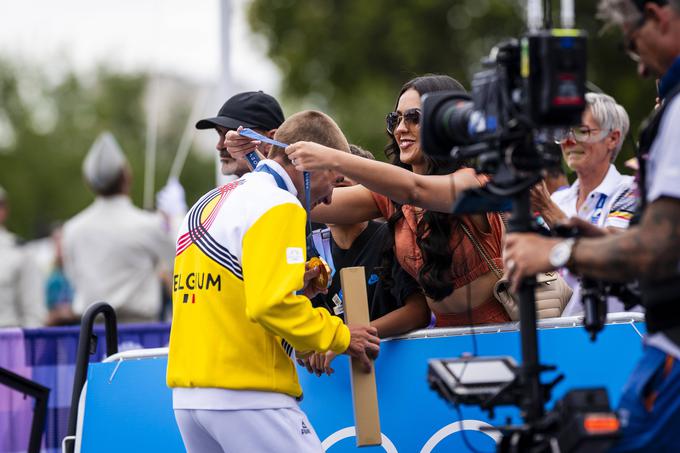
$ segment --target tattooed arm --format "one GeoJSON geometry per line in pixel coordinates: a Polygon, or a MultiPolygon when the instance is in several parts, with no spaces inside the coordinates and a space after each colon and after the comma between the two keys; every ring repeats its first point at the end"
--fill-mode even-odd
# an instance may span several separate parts
{"type": "MultiPolygon", "coordinates": [[[[640,225],[615,235],[608,235],[596,238],[582,238],[575,244],[572,254],[570,269],[581,275],[611,281],[626,281],[635,278],[641,278],[654,281],[663,279],[679,273],[680,252],[680,199],[663,197],[654,201],[648,206],[640,225]]],[[[562,239],[547,238],[531,233],[514,233],[507,236],[504,254],[506,277],[511,280],[515,289],[523,277],[552,270],[548,257],[553,246],[562,239]]]]}
{"type": "Polygon", "coordinates": [[[577,273],[595,278],[600,278],[612,281],[623,281],[638,277],[650,280],[659,280],[678,274],[678,265],[680,261],[680,199],[661,197],[649,205],[639,226],[632,228],[621,234],[594,239],[581,239],[573,250],[572,267],[577,273]]]}

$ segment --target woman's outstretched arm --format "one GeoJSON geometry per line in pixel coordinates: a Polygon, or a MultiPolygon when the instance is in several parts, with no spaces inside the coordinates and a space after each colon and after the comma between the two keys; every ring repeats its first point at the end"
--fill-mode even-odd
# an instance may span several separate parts
{"type": "MultiPolygon", "coordinates": [[[[332,201],[330,205],[319,205],[312,212],[312,220],[316,222],[338,224],[351,224],[374,219],[382,216],[382,215],[372,196],[371,191],[361,185],[349,187],[335,187],[332,196],[332,201]]],[[[234,159],[244,158],[247,153],[255,150],[260,141],[239,135],[237,131],[229,131],[226,136],[227,150],[234,159]]],[[[350,154],[336,151],[341,154],[350,154]]]]}
{"type": "Polygon", "coordinates": [[[449,212],[460,193],[465,190],[482,186],[472,169],[463,169],[448,175],[420,175],[391,164],[367,159],[311,142],[298,142],[286,148],[286,152],[298,171],[314,171],[331,169],[351,178],[371,191],[380,193],[401,204],[410,204],[434,211],[449,212]]]}
{"type": "Polygon", "coordinates": [[[311,214],[312,220],[316,222],[329,224],[348,225],[370,220],[381,217],[382,215],[369,190],[361,185],[346,187],[335,187],[332,194],[332,201],[329,205],[323,204],[319,205],[312,210],[311,214]]]}

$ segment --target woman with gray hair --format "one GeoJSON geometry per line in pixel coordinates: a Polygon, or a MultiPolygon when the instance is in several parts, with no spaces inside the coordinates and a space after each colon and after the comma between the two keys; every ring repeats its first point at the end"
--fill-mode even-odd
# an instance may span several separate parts
{"type": "Polygon", "coordinates": [[[632,177],[621,175],[613,164],[621,148],[629,128],[629,118],[624,108],[608,95],[596,93],[586,93],[586,107],[582,115],[582,125],[558,131],[555,136],[555,140],[561,147],[564,158],[569,168],[576,172],[578,179],[567,189],[558,191],[550,195],[544,183],[537,185],[532,191],[532,203],[535,211],[539,212],[549,228],[570,217],[578,217],[597,227],[626,229],[632,217],[636,204],[632,177]]]}
{"type": "MultiPolygon", "coordinates": [[[[621,175],[613,164],[621,148],[629,128],[629,118],[624,108],[608,95],[596,93],[586,93],[586,107],[582,115],[582,124],[556,132],[555,141],[560,144],[566,164],[578,175],[576,181],[568,188],[549,195],[544,182],[532,189],[531,197],[534,210],[538,211],[549,227],[573,217],[581,219],[581,228],[589,227],[589,224],[600,228],[599,234],[627,228],[637,206],[637,196],[634,187],[633,177],[621,175]]],[[[564,278],[574,291],[571,299],[563,311],[562,316],[573,316],[581,314],[583,310],[578,279],[565,270],[564,278]]],[[[608,312],[618,312],[625,310],[623,304],[616,298],[608,297],[608,312]]]]}

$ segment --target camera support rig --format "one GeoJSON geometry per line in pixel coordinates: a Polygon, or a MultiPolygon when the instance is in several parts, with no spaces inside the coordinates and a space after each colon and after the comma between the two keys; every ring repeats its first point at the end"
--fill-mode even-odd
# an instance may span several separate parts
{"type": "MultiPolygon", "coordinates": [[[[539,0],[529,0],[529,33],[521,39],[504,42],[494,49],[485,64],[486,69],[476,74],[472,82],[472,97],[462,93],[432,93],[423,97],[422,145],[427,153],[460,161],[475,159],[477,172],[493,174],[493,178],[485,187],[465,194],[454,208],[453,213],[505,211],[511,199],[512,213],[508,228],[510,232],[536,231],[531,214],[530,188],[541,179],[541,170],[560,162],[560,153],[550,139],[554,128],[579,124],[585,104],[586,58],[586,37],[582,31],[573,29],[573,2],[563,0],[562,8],[564,29],[553,29],[550,25],[550,0],[543,0],[547,14],[541,30],[537,25],[539,0]]],[[[535,294],[536,278],[524,278],[519,287],[520,327],[522,364],[516,367],[506,357],[489,362],[489,358],[470,358],[430,360],[428,378],[431,387],[451,403],[476,404],[491,412],[495,406],[511,404],[520,407],[524,425],[499,427],[504,436],[497,449],[503,452],[528,452],[561,451],[598,452],[607,450],[618,432],[618,421],[610,409],[606,392],[603,388],[572,390],[546,415],[545,404],[550,398],[551,390],[564,376],[559,376],[549,383],[541,384],[540,373],[556,369],[539,363],[535,294]],[[486,362],[484,366],[512,372],[515,378],[497,382],[467,382],[466,373],[486,362]]],[[[602,319],[597,313],[593,313],[594,319],[602,319]]]]}
{"type": "MultiPolygon", "coordinates": [[[[517,366],[511,357],[465,357],[454,359],[434,359],[429,361],[428,380],[430,386],[446,400],[454,404],[473,404],[489,412],[492,419],[495,406],[511,405],[519,407],[524,424],[494,427],[503,434],[497,450],[504,453],[539,453],[555,451],[563,452],[596,453],[607,451],[618,434],[619,422],[611,410],[606,390],[602,388],[575,389],[568,392],[549,413],[545,413],[545,403],[550,400],[552,390],[564,377],[561,373],[548,383],[542,383],[540,376],[543,372],[556,370],[555,366],[542,365],[539,360],[535,296],[534,292],[536,281],[535,276],[523,278],[519,289],[520,311],[521,365],[517,366]],[[482,373],[476,371],[483,363],[486,380],[479,377],[482,373]]],[[[492,180],[485,188],[484,194],[476,194],[499,205],[506,196],[512,198],[512,216],[507,227],[510,232],[535,231],[535,226],[530,212],[529,188],[536,182],[536,178],[529,178],[514,185],[497,186],[492,180]]],[[[589,331],[593,335],[602,328],[599,324],[589,331]]],[[[602,320],[601,316],[597,315],[595,320],[602,320]]],[[[463,199],[461,205],[465,206],[467,202],[463,199]]]]}

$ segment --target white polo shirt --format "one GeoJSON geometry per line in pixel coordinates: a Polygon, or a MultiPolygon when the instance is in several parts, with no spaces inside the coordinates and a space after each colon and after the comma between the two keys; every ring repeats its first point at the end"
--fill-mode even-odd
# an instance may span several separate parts
{"type": "MultiPolygon", "coordinates": [[[[550,197],[568,217],[579,217],[599,227],[614,227],[624,229],[628,227],[637,206],[638,197],[634,188],[634,178],[630,176],[623,176],[611,163],[609,169],[602,182],[592,191],[588,195],[582,206],[577,211],[576,206],[581,181],[577,180],[567,189],[556,192],[550,197]]],[[[579,279],[565,270],[561,273],[574,292],[561,316],[574,316],[583,314],[583,307],[581,300],[579,279]]],[[[623,304],[616,298],[608,297],[608,312],[620,312],[625,311],[623,304]]]]}
{"type": "Polygon", "coordinates": [[[587,197],[580,209],[576,210],[576,204],[579,193],[580,183],[578,179],[568,188],[554,193],[551,198],[568,217],[578,217],[600,227],[615,227],[624,229],[628,227],[636,207],[637,199],[634,189],[634,177],[622,175],[611,163],[609,169],[603,180],[587,197]]]}

